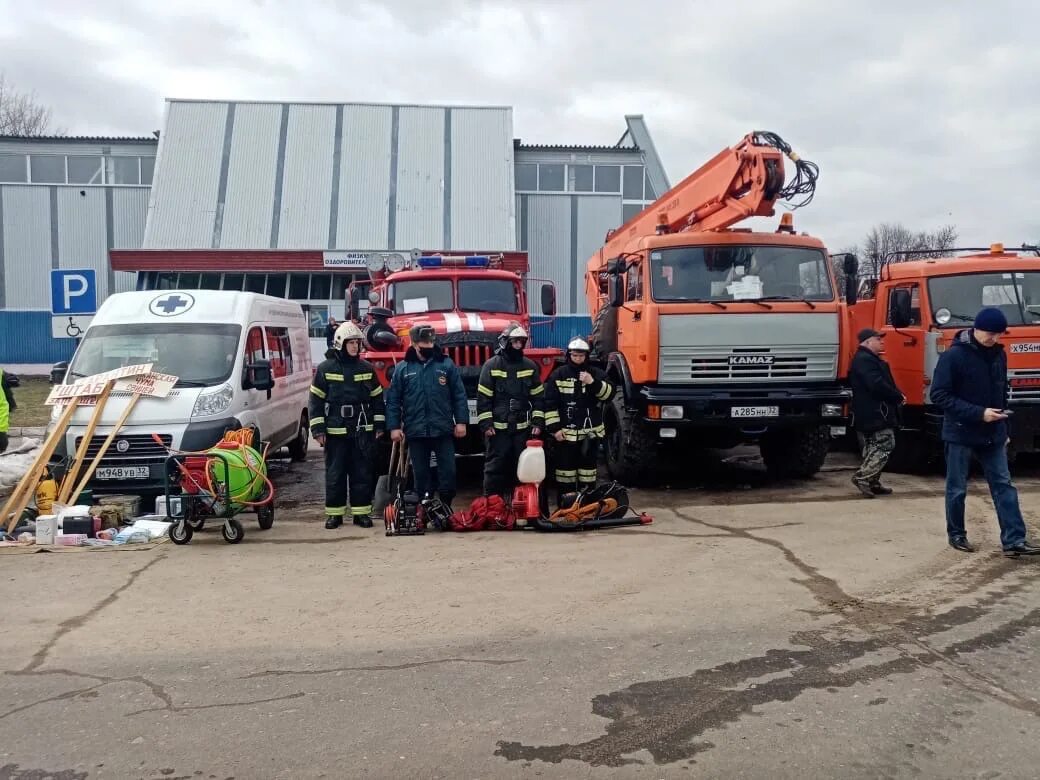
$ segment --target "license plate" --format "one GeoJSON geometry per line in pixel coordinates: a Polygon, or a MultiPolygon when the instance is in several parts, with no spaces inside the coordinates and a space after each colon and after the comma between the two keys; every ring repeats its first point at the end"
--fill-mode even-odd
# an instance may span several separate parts
{"type": "Polygon", "coordinates": [[[469,420],[470,424],[477,424],[477,403],[476,399],[468,399],[469,415],[470,419],[469,420]]]}
{"type": "Polygon", "coordinates": [[[123,467],[102,467],[95,470],[95,478],[101,480],[113,480],[146,479],[149,477],[149,468],[138,466],[127,466],[123,467]]]}
{"type": "Polygon", "coordinates": [[[731,408],[731,417],[736,418],[746,418],[775,417],[779,416],[779,406],[740,406],[731,408]]]}

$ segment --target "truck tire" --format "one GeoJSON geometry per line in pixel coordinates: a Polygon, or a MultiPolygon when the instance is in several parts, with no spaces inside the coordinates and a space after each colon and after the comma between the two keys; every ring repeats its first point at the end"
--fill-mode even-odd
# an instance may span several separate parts
{"type": "Polygon", "coordinates": [[[617,336],[618,316],[616,308],[604,305],[597,312],[590,337],[591,359],[601,361],[605,361],[610,354],[617,351],[617,336]]]}
{"type": "Polygon", "coordinates": [[[639,417],[638,413],[627,409],[622,393],[618,391],[612,401],[604,406],[604,419],[606,431],[606,466],[611,477],[627,486],[634,486],[643,484],[654,470],[657,456],[657,446],[651,432],[639,417]]]}
{"type": "Polygon", "coordinates": [[[828,425],[808,428],[783,430],[768,434],[760,441],[760,451],[770,476],[780,479],[807,478],[816,474],[823,465],[829,449],[830,432],[828,425]]]}

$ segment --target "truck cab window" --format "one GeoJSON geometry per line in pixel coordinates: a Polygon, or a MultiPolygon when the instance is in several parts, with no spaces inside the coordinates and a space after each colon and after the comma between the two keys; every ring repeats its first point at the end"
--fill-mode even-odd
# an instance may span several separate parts
{"type": "Polygon", "coordinates": [[[921,323],[920,293],[918,284],[915,284],[908,287],[900,287],[894,288],[889,292],[888,305],[886,319],[886,324],[892,325],[893,296],[896,290],[909,290],[911,294],[911,327],[920,327],[921,323]]]}
{"type": "Polygon", "coordinates": [[[642,268],[639,263],[628,268],[626,272],[626,300],[630,302],[643,300],[643,285],[642,268]]]}

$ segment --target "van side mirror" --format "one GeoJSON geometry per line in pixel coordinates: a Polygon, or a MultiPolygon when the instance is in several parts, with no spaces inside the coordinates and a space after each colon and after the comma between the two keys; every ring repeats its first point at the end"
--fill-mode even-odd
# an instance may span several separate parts
{"type": "Polygon", "coordinates": [[[267,392],[269,399],[271,391],[275,384],[273,372],[270,361],[266,360],[258,360],[247,365],[246,370],[246,385],[247,389],[254,389],[267,392]]]}
{"type": "Polygon", "coordinates": [[[68,370],[69,364],[66,360],[53,364],[48,381],[52,385],[62,384],[65,376],[68,370]]]}
{"type": "Polygon", "coordinates": [[[843,261],[843,268],[845,280],[845,300],[848,305],[853,305],[858,301],[859,281],[859,261],[857,256],[852,254],[846,254],[843,261]]]}
{"type": "Polygon", "coordinates": [[[893,327],[897,329],[901,329],[909,327],[912,323],[911,300],[911,294],[909,289],[896,289],[892,291],[890,298],[890,321],[893,327]]]}
{"type": "Polygon", "coordinates": [[[543,316],[555,316],[557,311],[556,292],[555,285],[548,283],[541,286],[541,307],[543,316]]]}
{"type": "Polygon", "coordinates": [[[608,304],[614,308],[620,308],[624,303],[624,297],[625,291],[623,281],[623,277],[615,274],[610,274],[608,278],[608,304]]]}

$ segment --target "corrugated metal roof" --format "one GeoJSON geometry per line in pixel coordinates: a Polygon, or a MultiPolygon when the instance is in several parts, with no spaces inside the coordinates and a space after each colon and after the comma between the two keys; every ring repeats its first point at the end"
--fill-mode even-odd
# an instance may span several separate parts
{"type": "Polygon", "coordinates": [[[0,142],[39,143],[69,143],[110,144],[146,144],[155,145],[158,139],[155,135],[143,136],[33,136],[0,135],[0,142]]]}
{"type": "Polygon", "coordinates": [[[619,144],[611,145],[585,145],[563,144],[525,144],[519,139],[514,139],[514,149],[526,151],[579,152],[637,152],[641,150],[635,144],[623,146],[619,144]]]}
{"type": "Polygon", "coordinates": [[[382,104],[223,102],[170,100],[161,139],[144,246],[148,248],[324,249],[397,248],[431,245],[451,249],[467,245],[486,245],[506,250],[514,248],[512,113],[510,108],[386,105],[382,104]]]}

